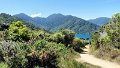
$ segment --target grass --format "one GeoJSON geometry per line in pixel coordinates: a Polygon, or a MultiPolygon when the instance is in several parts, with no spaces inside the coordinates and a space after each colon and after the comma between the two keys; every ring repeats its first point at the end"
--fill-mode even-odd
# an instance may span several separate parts
{"type": "Polygon", "coordinates": [[[86,66],[86,68],[102,68],[99,66],[93,65],[85,62],[82,64],[86,66]]]}

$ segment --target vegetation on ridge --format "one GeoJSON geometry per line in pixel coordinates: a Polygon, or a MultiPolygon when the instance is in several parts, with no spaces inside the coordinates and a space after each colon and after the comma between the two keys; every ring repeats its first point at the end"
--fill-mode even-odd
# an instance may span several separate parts
{"type": "Polygon", "coordinates": [[[100,27],[98,25],[91,23],[83,19],[70,15],[55,14],[53,14],[49,16],[46,18],[37,17],[33,18],[23,13],[19,14],[13,16],[19,17],[18,18],[28,22],[30,22],[38,27],[41,27],[51,32],[53,32],[57,31],[61,29],[69,29],[75,31],[77,33],[91,33],[98,29],[100,27]]]}

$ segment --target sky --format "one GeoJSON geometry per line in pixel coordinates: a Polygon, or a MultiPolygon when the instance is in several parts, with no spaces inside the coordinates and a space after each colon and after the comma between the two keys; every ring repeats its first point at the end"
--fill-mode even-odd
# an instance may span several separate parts
{"type": "Polygon", "coordinates": [[[99,17],[110,17],[114,14],[120,12],[120,0],[0,0],[0,13],[7,13],[13,15],[15,14],[24,13],[32,17],[36,17],[37,16],[42,17],[46,17],[52,14],[56,13],[60,13],[66,15],[71,15],[79,17],[87,20],[88,19],[93,19],[99,17]]]}

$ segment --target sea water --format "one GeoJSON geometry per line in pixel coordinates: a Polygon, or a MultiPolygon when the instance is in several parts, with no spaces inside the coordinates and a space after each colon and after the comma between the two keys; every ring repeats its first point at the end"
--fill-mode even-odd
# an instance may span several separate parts
{"type": "Polygon", "coordinates": [[[91,39],[91,35],[89,34],[82,34],[78,33],[74,35],[76,36],[75,37],[86,40],[90,40],[91,39]]]}

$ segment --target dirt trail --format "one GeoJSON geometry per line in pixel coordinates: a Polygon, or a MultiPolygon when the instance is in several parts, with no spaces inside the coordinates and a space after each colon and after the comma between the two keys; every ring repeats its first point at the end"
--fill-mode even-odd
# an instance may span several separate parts
{"type": "Polygon", "coordinates": [[[76,59],[78,62],[85,62],[95,65],[100,66],[102,68],[120,68],[120,65],[116,63],[104,60],[97,58],[92,55],[89,55],[88,52],[89,46],[87,46],[84,50],[84,51],[81,55],[80,53],[80,58],[76,59]]]}

